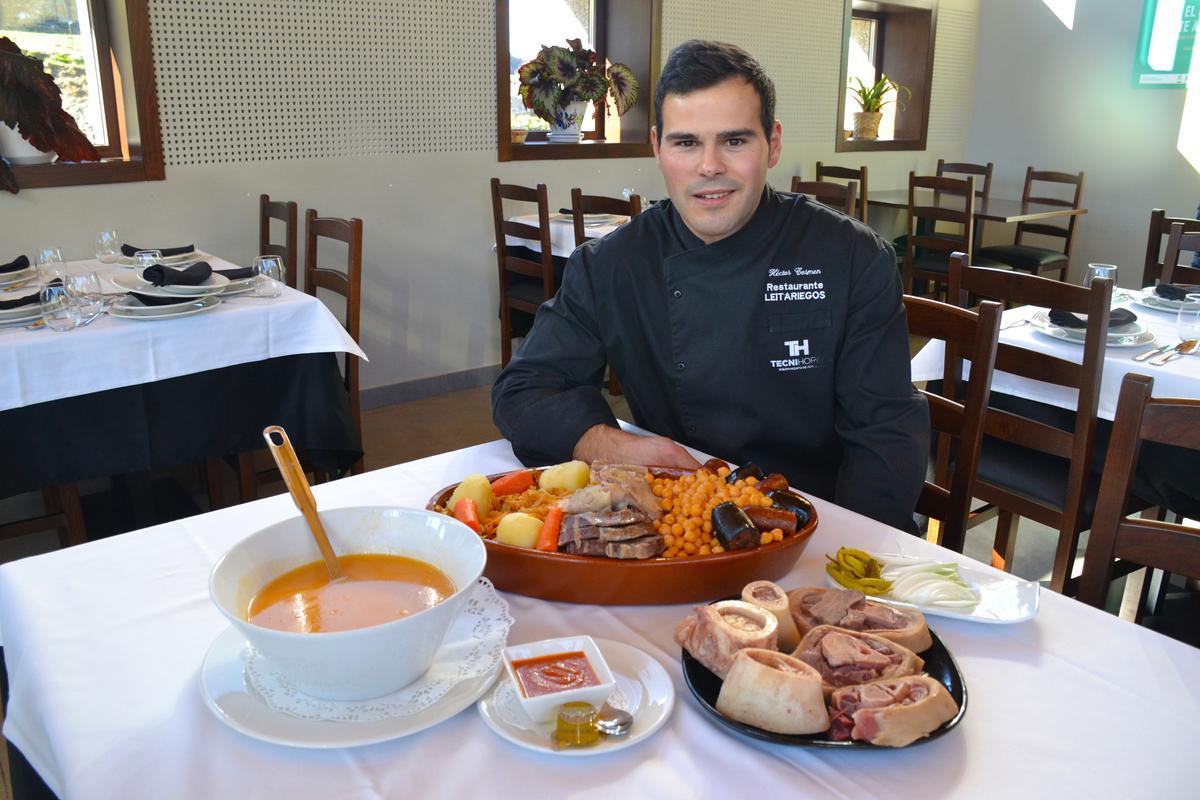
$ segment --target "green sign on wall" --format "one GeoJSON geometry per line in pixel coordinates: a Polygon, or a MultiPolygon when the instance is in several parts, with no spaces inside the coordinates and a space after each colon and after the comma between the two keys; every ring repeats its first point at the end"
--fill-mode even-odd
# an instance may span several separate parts
{"type": "Polygon", "coordinates": [[[1200,0],[1146,0],[1144,8],[1134,69],[1134,82],[1138,87],[1181,88],[1186,86],[1200,19],[1200,0]]]}

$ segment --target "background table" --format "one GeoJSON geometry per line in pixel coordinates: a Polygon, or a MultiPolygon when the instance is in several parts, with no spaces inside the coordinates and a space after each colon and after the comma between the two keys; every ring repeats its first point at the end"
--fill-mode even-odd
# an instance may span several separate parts
{"type": "MultiPolygon", "coordinates": [[[[574,231],[572,217],[568,214],[556,213],[551,215],[550,223],[551,245],[552,255],[565,258],[569,257],[575,249],[574,231]]],[[[523,246],[537,253],[541,253],[541,245],[539,241],[506,235],[506,244],[510,246],[523,246]]],[[[585,232],[589,237],[598,238],[616,229],[619,224],[604,224],[602,225],[585,225],[585,232]]],[[[512,216],[509,221],[520,222],[537,228],[540,224],[537,214],[512,216]]]]}
{"type": "MultiPolygon", "coordinates": [[[[993,197],[986,200],[976,197],[975,216],[977,221],[992,221],[1010,223],[1046,220],[1086,214],[1087,208],[1074,209],[1069,207],[993,197]]],[[[872,191],[868,199],[868,205],[899,209],[908,209],[908,189],[872,191]]],[[[945,194],[934,200],[930,195],[930,190],[920,190],[917,194],[917,202],[923,205],[939,205],[952,210],[964,210],[961,195],[945,194]]]]}
{"type": "MultiPolygon", "coordinates": [[[[210,567],[227,548],[256,528],[297,513],[284,495],[0,566],[0,632],[12,687],[4,732],[61,796],[72,798],[155,797],[188,798],[238,797],[341,798],[408,797],[734,797],[752,788],[760,797],[1042,797],[1069,786],[1074,795],[1100,797],[1194,795],[1200,651],[1046,591],[1038,617],[1015,626],[995,626],[929,618],[957,660],[969,692],[969,708],[959,728],[940,739],[903,750],[859,752],[792,748],[740,737],[720,727],[697,707],[683,680],[673,629],[689,606],[591,607],[507,595],[515,621],[511,643],[579,632],[627,642],[664,664],[678,693],[674,714],[663,729],[633,748],[595,758],[560,758],[522,750],[492,734],[472,708],[420,734],[369,747],[324,751],[301,750],[258,742],[225,727],[203,706],[198,668],[209,645],[228,625],[209,601],[206,584],[210,567]]],[[[381,503],[421,506],[435,491],[469,472],[498,472],[518,466],[506,442],[494,442],[314,487],[323,508],[381,503]]],[[[818,499],[821,524],[796,567],[780,583],[787,588],[824,583],[823,556],[844,542],[874,550],[959,556],[818,499]]]]}

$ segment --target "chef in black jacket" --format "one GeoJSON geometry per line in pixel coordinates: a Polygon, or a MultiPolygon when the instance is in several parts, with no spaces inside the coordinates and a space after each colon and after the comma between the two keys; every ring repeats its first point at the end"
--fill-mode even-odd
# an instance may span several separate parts
{"type": "Polygon", "coordinates": [[[782,138],[771,81],[747,53],[730,45],[692,40],[673,51],[656,89],[653,146],[670,197],[606,236],[574,251],[556,297],[541,306],[532,329],[492,389],[494,420],[524,463],[552,463],[571,459],[697,467],[695,460],[676,441],[738,463],[753,461],[767,471],[781,472],[797,488],[899,528],[916,532],[912,514],[925,474],[929,433],[928,409],[911,384],[906,323],[893,250],[862,224],[802,196],[778,193],[766,185],[767,169],[778,162],[782,138]],[[637,424],[659,436],[637,436],[620,430],[599,388],[606,362],[614,367],[637,424]]]}

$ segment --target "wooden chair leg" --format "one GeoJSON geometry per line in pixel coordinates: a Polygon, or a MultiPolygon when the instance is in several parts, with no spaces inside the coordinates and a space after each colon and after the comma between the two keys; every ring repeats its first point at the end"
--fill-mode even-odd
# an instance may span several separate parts
{"type": "Polygon", "coordinates": [[[243,452],[238,455],[238,477],[240,502],[249,502],[257,499],[257,483],[254,463],[253,452],[243,452]]]}
{"type": "Polygon", "coordinates": [[[507,304],[502,303],[500,315],[501,319],[501,336],[502,358],[501,366],[505,368],[511,359],[512,353],[511,312],[507,304]]]}
{"type": "Polygon", "coordinates": [[[204,478],[211,511],[225,506],[220,469],[221,461],[217,459],[206,459],[204,466],[204,478]]]}
{"type": "Polygon", "coordinates": [[[1016,533],[1016,528],[1019,523],[1019,518],[1014,516],[1010,511],[1001,508],[997,515],[997,523],[991,560],[994,567],[1011,573],[1015,547],[1016,533]]]}
{"type": "Polygon", "coordinates": [[[65,529],[60,528],[59,533],[60,545],[65,546],[81,544],[87,541],[86,531],[77,484],[70,483],[57,487],[57,493],[65,521],[65,529]]]}

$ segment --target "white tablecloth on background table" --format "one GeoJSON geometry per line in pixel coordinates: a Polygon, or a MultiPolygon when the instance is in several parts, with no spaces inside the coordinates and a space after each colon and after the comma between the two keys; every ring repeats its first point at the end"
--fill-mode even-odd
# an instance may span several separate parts
{"type": "MultiPolygon", "coordinates": [[[[1152,366],[1148,361],[1134,362],[1133,357],[1160,345],[1178,343],[1174,313],[1154,310],[1127,301],[1117,304],[1113,308],[1127,308],[1137,315],[1139,323],[1156,334],[1156,341],[1141,347],[1106,347],[1099,398],[1098,417],[1109,420],[1114,418],[1121,382],[1127,373],[1134,372],[1154,377],[1153,396],[1200,399],[1200,356],[1194,355],[1177,358],[1162,366],[1152,366]]],[[[993,377],[992,391],[1028,399],[1067,409],[1076,409],[1077,392],[1060,387],[996,370],[993,377]]],[[[1000,341],[1080,363],[1082,359],[1083,345],[1052,338],[1036,331],[1031,325],[1027,324],[1000,331],[1000,341]]],[[[943,373],[944,342],[932,339],[911,361],[913,382],[940,379],[943,373]]],[[[1001,327],[1020,319],[1024,319],[1046,309],[1024,306],[1004,311],[1001,327]]]]}
{"type": "MultiPolygon", "coordinates": [[[[4,731],[59,795],[68,798],[167,797],[407,798],[522,797],[631,798],[758,797],[935,798],[948,797],[1047,797],[1069,787],[1073,797],[1194,797],[1200,733],[1200,651],[1053,593],[1043,592],[1040,613],[1030,622],[1001,626],[929,618],[957,661],[968,691],[968,711],[958,728],[937,740],[903,750],[847,751],[787,747],[741,737],[720,727],[701,710],[684,683],[673,629],[689,606],[601,607],[553,603],[507,594],[515,620],[510,643],[581,633],[618,640],[640,648],[665,666],[678,693],[674,714],[662,730],[628,750],[591,758],[563,758],[525,751],[492,734],[473,707],[422,733],[363,748],[314,751],[263,743],[228,729],[204,706],[198,670],[208,647],[228,626],[207,597],[208,571],[226,549],[258,527],[298,514],[287,496],[279,496],[0,566],[0,632],[12,687],[4,731]]],[[[495,442],[313,487],[322,508],[385,503],[421,507],[434,492],[470,472],[493,473],[517,466],[508,443],[495,442]]],[[[823,556],[845,543],[880,552],[936,553],[945,558],[964,558],[818,499],[819,527],[793,572],[779,581],[785,588],[824,583],[823,556]]]]}
{"type": "MultiPolygon", "coordinates": [[[[319,299],[285,286],[278,298],[256,298],[250,293],[228,296],[217,308],[204,313],[167,320],[130,320],[105,315],[82,328],[60,333],[49,329],[0,328],[0,411],[105,390],[151,382],[209,370],[284,356],[325,352],[345,352],[367,359],[363,352],[319,299]]],[[[71,270],[93,269],[100,275],[106,293],[125,292],[108,280],[118,274],[135,275],[138,271],[93,260],[68,263],[71,270]]],[[[232,269],[238,266],[214,257],[206,259],[215,269],[232,269]]]]}
{"type": "MultiPolygon", "coordinates": [[[[571,217],[560,213],[551,215],[550,226],[551,248],[553,256],[569,257],[575,249],[574,227],[571,217]]],[[[506,235],[506,244],[510,246],[524,246],[539,252],[541,248],[540,241],[506,235]]],[[[598,225],[585,225],[586,236],[598,238],[616,229],[619,225],[608,224],[598,225]]],[[[539,225],[539,220],[537,214],[513,216],[509,220],[530,225],[536,229],[539,225]]]]}

